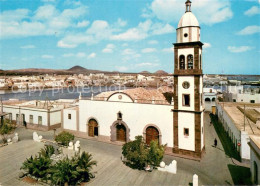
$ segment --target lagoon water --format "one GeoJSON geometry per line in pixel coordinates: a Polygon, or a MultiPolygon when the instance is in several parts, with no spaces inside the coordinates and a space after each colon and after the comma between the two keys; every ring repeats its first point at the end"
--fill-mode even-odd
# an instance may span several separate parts
{"type": "Polygon", "coordinates": [[[79,87],[75,87],[56,89],[36,89],[24,90],[20,89],[16,90],[4,90],[0,91],[0,97],[2,97],[2,100],[14,99],[25,100],[43,100],[47,99],[51,100],[64,99],[77,99],[79,96],[81,91],[82,97],[91,97],[92,92],[94,96],[102,92],[107,91],[112,91],[121,89],[122,90],[126,89],[126,87],[110,86],[101,86],[99,87],[89,87],[85,88],[79,87]]]}

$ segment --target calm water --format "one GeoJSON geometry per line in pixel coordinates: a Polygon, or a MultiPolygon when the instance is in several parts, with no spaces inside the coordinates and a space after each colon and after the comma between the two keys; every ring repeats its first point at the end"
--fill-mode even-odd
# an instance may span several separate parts
{"type": "Polygon", "coordinates": [[[27,90],[5,90],[0,91],[0,97],[2,97],[2,100],[14,99],[27,100],[45,100],[47,97],[49,100],[66,99],[75,99],[79,97],[81,91],[82,97],[91,97],[91,96],[93,92],[94,96],[102,92],[107,91],[112,91],[121,89],[122,90],[127,88],[125,87],[112,86],[108,87],[104,86],[101,87],[87,87],[89,88],[74,87],[58,89],[47,89],[41,90],[37,89],[27,90]]]}

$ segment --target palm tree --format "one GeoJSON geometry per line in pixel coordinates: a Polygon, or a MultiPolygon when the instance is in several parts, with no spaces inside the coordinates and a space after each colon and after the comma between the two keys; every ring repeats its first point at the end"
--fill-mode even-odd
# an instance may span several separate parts
{"type": "Polygon", "coordinates": [[[83,181],[88,181],[92,178],[94,178],[94,174],[91,171],[92,167],[97,165],[97,162],[93,160],[92,159],[92,155],[90,153],[86,153],[84,150],[81,155],[78,156],[77,163],[78,165],[77,170],[79,173],[82,180],[83,181]]]}
{"type": "Polygon", "coordinates": [[[67,157],[63,159],[58,161],[51,169],[50,172],[52,176],[52,184],[57,185],[75,185],[78,181],[79,174],[76,169],[77,167],[77,162],[73,160],[71,160],[67,157]]]}

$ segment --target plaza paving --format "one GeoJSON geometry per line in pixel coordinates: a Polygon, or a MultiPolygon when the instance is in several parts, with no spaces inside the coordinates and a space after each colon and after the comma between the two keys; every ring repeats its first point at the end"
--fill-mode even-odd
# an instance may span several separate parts
{"type": "MultiPolygon", "coordinates": [[[[220,142],[218,148],[212,147],[213,141],[216,137],[219,140],[213,126],[209,126],[209,117],[206,113],[205,118],[206,148],[206,153],[200,162],[176,157],[165,155],[164,160],[168,165],[173,160],[177,160],[177,174],[173,174],[154,170],[153,172],[149,172],[134,170],[124,165],[121,161],[121,146],[100,142],[93,140],[80,139],[81,143],[81,149],[89,152],[93,154],[93,158],[99,163],[94,169],[96,177],[87,185],[189,185],[192,181],[193,174],[197,174],[199,177],[199,184],[207,185],[218,184],[233,184],[232,178],[227,165],[234,165],[233,161],[226,155],[220,142]]],[[[6,146],[0,148],[0,185],[26,185],[25,183],[19,180],[18,175],[23,161],[27,158],[37,153],[44,145],[43,143],[34,142],[32,139],[32,135],[33,131],[28,129],[17,128],[21,141],[18,143],[6,146]]],[[[53,139],[53,131],[48,132],[37,132],[40,134],[46,139],[53,139]]]]}

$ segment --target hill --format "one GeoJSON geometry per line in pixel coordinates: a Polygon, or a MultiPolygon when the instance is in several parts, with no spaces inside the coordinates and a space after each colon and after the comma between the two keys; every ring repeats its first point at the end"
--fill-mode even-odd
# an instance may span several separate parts
{"type": "Polygon", "coordinates": [[[159,70],[155,72],[155,74],[162,75],[166,75],[170,74],[162,70],[159,70]]]}

